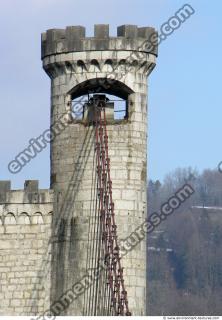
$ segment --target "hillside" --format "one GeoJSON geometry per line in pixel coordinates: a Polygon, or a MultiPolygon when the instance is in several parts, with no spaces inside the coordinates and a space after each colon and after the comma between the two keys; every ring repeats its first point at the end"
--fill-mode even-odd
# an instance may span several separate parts
{"type": "MultiPolygon", "coordinates": [[[[185,202],[170,216],[155,229],[148,237],[148,299],[147,303],[149,315],[222,315],[222,309],[221,298],[222,294],[222,208],[222,175],[215,171],[206,170],[202,175],[193,174],[187,180],[187,173],[191,174],[190,169],[184,171],[185,175],[183,181],[189,182],[195,190],[195,194],[185,202]]],[[[175,190],[180,187],[181,179],[178,179],[178,171],[168,177],[162,185],[158,182],[150,182],[148,191],[149,195],[149,210],[149,214],[158,210],[163,202],[167,200],[167,195],[174,194],[175,190]],[[151,187],[155,185],[156,189],[151,187]],[[179,184],[176,186],[175,181],[179,184]],[[172,189],[168,186],[173,186],[172,189]]]]}

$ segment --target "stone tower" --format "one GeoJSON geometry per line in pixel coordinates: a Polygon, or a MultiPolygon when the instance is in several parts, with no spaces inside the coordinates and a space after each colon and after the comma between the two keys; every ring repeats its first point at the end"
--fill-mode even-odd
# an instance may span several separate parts
{"type": "MultiPolygon", "coordinates": [[[[149,39],[156,39],[157,34],[153,28],[146,27],[142,28],[132,25],[125,25],[118,27],[117,37],[109,37],[109,25],[95,25],[94,37],[85,37],[85,27],[79,26],[72,26],[65,29],[52,29],[42,34],[42,53],[43,67],[51,80],[51,187],[54,191],[53,220],[52,230],[53,236],[52,247],[51,302],[58,301],[62,294],[84,277],[92,260],[93,243],[92,230],[96,223],[92,218],[92,206],[94,143],[94,129],[89,120],[86,110],[87,102],[85,97],[94,94],[104,94],[108,97],[115,96],[124,101],[124,116],[120,119],[115,117],[115,105],[111,103],[108,122],[109,152],[111,163],[111,171],[117,228],[119,240],[125,239],[146,219],[147,153],[147,78],[155,66],[157,51],[157,46],[150,43],[149,39]]],[[[145,315],[146,279],[146,241],[144,240],[122,259],[126,289],[128,293],[130,311],[135,315],[145,315]]],[[[102,307],[92,311],[89,306],[91,297],[87,292],[82,293],[64,310],[63,315],[104,315],[105,311],[102,307]]]]}

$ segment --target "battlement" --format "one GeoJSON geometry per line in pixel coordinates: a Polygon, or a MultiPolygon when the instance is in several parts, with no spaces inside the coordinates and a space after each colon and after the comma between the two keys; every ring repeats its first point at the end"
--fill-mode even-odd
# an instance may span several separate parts
{"type": "Polygon", "coordinates": [[[50,223],[52,214],[53,206],[53,190],[41,189],[38,188],[39,180],[26,180],[24,184],[24,190],[11,190],[11,181],[0,181],[0,225],[18,225],[39,224],[50,223]]]}
{"type": "Polygon", "coordinates": [[[22,190],[11,190],[11,181],[0,181],[0,204],[26,204],[24,203],[31,204],[39,204],[52,203],[53,201],[53,190],[47,189],[39,189],[39,181],[37,180],[26,180],[24,184],[24,189],[22,190]]]}
{"type": "Polygon", "coordinates": [[[43,33],[42,34],[42,59],[47,56],[56,54],[73,52],[94,51],[114,50],[117,51],[139,51],[154,54],[156,57],[158,53],[158,43],[157,45],[158,34],[153,27],[139,27],[135,25],[122,25],[117,28],[117,37],[110,37],[109,32],[109,25],[94,25],[94,37],[86,37],[86,29],[82,26],[69,26],[64,29],[50,29],[43,33]]]}

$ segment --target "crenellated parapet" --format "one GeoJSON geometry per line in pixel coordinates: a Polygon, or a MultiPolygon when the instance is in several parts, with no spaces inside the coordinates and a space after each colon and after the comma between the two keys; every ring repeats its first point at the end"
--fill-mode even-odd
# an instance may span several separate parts
{"type": "MultiPolygon", "coordinates": [[[[124,25],[117,28],[117,37],[110,37],[109,32],[109,25],[94,25],[94,37],[85,37],[85,27],[79,26],[68,27],[65,29],[51,29],[42,34],[42,52],[43,68],[50,77],[52,79],[65,75],[80,75],[99,75],[104,78],[116,79],[121,75],[132,73],[142,74],[148,76],[152,71],[155,66],[158,52],[158,35],[154,28],[146,27],[140,28],[134,25],[124,25]]],[[[85,79],[78,79],[80,82],[85,79]]]]}
{"type": "Polygon", "coordinates": [[[117,37],[113,37],[109,35],[109,25],[94,25],[94,37],[86,37],[86,31],[84,26],[69,26],[64,29],[51,29],[42,34],[42,59],[48,56],[63,53],[75,52],[100,51],[112,50],[119,51],[139,51],[153,54],[157,56],[158,50],[158,45],[157,43],[158,35],[154,28],[148,27],[139,27],[135,25],[122,25],[117,28],[117,37]]]}
{"type": "Polygon", "coordinates": [[[39,184],[38,180],[26,180],[24,184],[24,189],[22,190],[11,190],[11,181],[0,181],[0,204],[5,204],[5,205],[14,203],[19,204],[41,204],[52,203],[53,199],[53,190],[47,189],[39,189],[38,184],[39,186],[39,184]]]}
{"type": "Polygon", "coordinates": [[[53,191],[45,189],[38,189],[38,180],[26,180],[24,184],[24,190],[11,190],[11,181],[0,181],[0,226],[13,225],[26,225],[43,224],[47,224],[51,222],[52,213],[53,207],[52,205],[53,201],[53,191]]]}

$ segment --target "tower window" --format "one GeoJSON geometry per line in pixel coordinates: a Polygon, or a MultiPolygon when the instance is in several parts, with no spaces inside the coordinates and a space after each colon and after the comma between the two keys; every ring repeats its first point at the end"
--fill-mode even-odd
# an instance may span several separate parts
{"type": "Polygon", "coordinates": [[[92,105],[92,102],[95,97],[101,96],[105,96],[107,100],[107,109],[109,109],[113,108],[113,119],[111,120],[117,121],[124,120],[128,118],[127,100],[122,99],[117,96],[112,95],[108,94],[98,93],[100,94],[91,94],[90,92],[90,94],[79,97],[72,100],[72,112],[74,120],[81,121],[85,121],[86,119],[86,114],[88,114],[88,110],[90,105],[92,105]]]}

